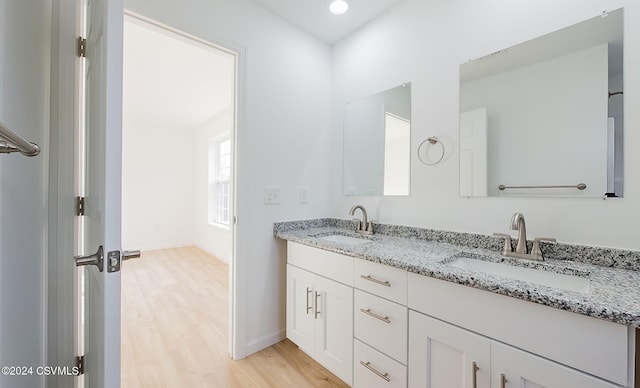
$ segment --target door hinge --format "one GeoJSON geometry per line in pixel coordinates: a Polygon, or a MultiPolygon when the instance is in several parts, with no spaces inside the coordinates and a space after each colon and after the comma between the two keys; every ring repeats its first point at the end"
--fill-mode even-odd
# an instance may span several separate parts
{"type": "Polygon", "coordinates": [[[77,375],[83,375],[84,373],[84,365],[85,367],[84,360],[84,355],[80,356],[76,356],[76,361],[75,366],[77,369],[77,375]]]}
{"type": "Polygon", "coordinates": [[[79,216],[84,216],[85,214],[85,197],[78,196],[77,198],[76,196],[76,215],[79,216]]]}
{"type": "Polygon", "coordinates": [[[86,40],[83,36],[79,36],[77,40],[77,56],[82,58],[86,57],[86,40]]]}

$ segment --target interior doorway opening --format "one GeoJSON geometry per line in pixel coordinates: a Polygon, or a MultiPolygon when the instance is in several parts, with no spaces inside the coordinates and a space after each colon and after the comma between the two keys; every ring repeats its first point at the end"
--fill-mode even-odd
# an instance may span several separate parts
{"type": "MultiPolygon", "coordinates": [[[[237,53],[136,15],[126,13],[124,19],[123,84],[122,207],[122,250],[142,250],[142,260],[155,260],[146,272],[138,272],[138,277],[151,276],[136,283],[143,286],[140,303],[153,302],[153,286],[164,286],[164,291],[181,288],[191,293],[191,286],[208,283],[202,279],[189,285],[189,277],[165,276],[185,272],[177,264],[194,266],[196,274],[199,266],[207,266],[207,260],[221,261],[213,266],[228,265],[231,275],[234,258],[234,175],[236,115],[237,53]],[[146,281],[149,290],[143,289],[146,281]]],[[[189,307],[187,301],[179,299],[155,305],[168,310],[155,315],[156,321],[140,322],[139,332],[131,333],[133,325],[125,326],[128,312],[135,311],[127,303],[127,264],[123,269],[122,295],[123,339],[122,362],[132,350],[124,347],[129,338],[147,338],[145,350],[134,350],[141,356],[140,351],[154,352],[153,340],[168,343],[179,349],[185,333],[167,329],[171,316],[189,315],[192,329],[202,331],[202,337],[220,329],[207,326],[199,312],[180,309],[189,307]],[[149,338],[150,331],[160,335],[149,338]]],[[[227,277],[226,286],[216,289],[228,303],[218,303],[211,309],[227,309],[221,316],[230,316],[231,300],[229,296],[231,276],[227,277]]],[[[228,321],[225,346],[217,351],[229,356],[233,325],[228,321]]],[[[123,366],[123,380],[127,377],[123,366]]],[[[221,279],[211,279],[212,284],[221,279]]]]}

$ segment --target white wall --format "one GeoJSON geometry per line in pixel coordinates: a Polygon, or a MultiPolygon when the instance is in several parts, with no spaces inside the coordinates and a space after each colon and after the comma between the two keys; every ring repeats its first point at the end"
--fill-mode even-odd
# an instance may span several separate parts
{"type": "MultiPolygon", "coordinates": [[[[611,0],[575,0],[559,2],[550,0],[526,0],[517,2],[457,0],[406,0],[332,48],[332,147],[331,170],[341,171],[342,133],[342,108],[346,102],[404,82],[412,81],[412,190],[409,198],[358,197],[343,197],[340,173],[331,177],[331,216],[346,218],[349,207],[356,203],[365,204],[372,218],[382,222],[487,234],[507,231],[507,223],[515,211],[524,212],[530,237],[541,236],[557,237],[558,241],[635,249],[640,249],[635,221],[640,213],[640,182],[631,171],[640,164],[640,154],[625,153],[626,178],[625,183],[625,198],[613,200],[590,199],[460,198],[458,192],[458,131],[459,65],[471,58],[477,58],[595,16],[606,10],[625,6],[625,106],[638,106],[640,99],[635,86],[640,84],[640,5],[633,1],[611,0]],[[418,144],[427,137],[436,135],[443,142],[447,151],[442,163],[434,167],[422,166],[415,155],[418,144]]],[[[640,132],[627,130],[625,134],[625,150],[640,148],[640,132]]],[[[625,128],[637,128],[640,124],[640,112],[627,109],[625,113],[625,128]]]]}
{"type": "Polygon", "coordinates": [[[230,229],[221,225],[213,225],[209,223],[209,179],[209,158],[210,140],[230,132],[233,127],[233,112],[228,108],[195,131],[193,150],[195,157],[195,179],[194,244],[198,247],[215,256],[225,262],[230,264],[232,253],[232,238],[230,229]]]}
{"type": "Polygon", "coordinates": [[[239,127],[237,133],[237,214],[239,221],[236,231],[237,246],[236,261],[238,298],[240,310],[236,312],[247,325],[238,329],[239,347],[236,354],[242,356],[267,346],[284,337],[285,321],[285,245],[274,238],[272,230],[274,221],[322,217],[328,215],[328,194],[329,168],[327,164],[330,103],[330,50],[327,45],[306,34],[252,2],[244,0],[190,0],[181,2],[179,7],[173,0],[126,0],[125,5],[128,9],[209,41],[224,44],[240,51],[239,127]],[[281,187],[280,205],[264,205],[264,189],[267,185],[281,187]],[[297,187],[308,188],[308,204],[297,204],[297,187]]]}
{"type": "Polygon", "coordinates": [[[194,130],[185,128],[165,128],[137,123],[124,118],[123,126],[122,221],[122,240],[123,250],[132,249],[148,250],[191,245],[194,241],[194,225],[193,221],[195,188],[195,175],[194,171],[195,159],[193,149],[194,130]]]}
{"type": "MultiPolygon", "coordinates": [[[[48,157],[51,27],[51,1],[20,1],[0,0],[0,121],[30,141],[37,143],[43,149],[39,156],[29,158],[18,154],[0,155],[0,366],[37,366],[45,364],[45,312],[47,225],[47,201],[48,157]]],[[[43,387],[45,378],[35,375],[24,377],[8,377],[0,375],[0,387],[43,387]]]]}
{"type": "Polygon", "coordinates": [[[461,85],[460,111],[464,112],[486,107],[488,119],[488,191],[490,196],[538,196],[601,197],[607,190],[607,155],[606,122],[608,115],[608,46],[603,44],[544,61],[466,82],[461,85]],[[587,189],[581,190],[532,190],[500,191],[497,186],[568,185],[586,183],[587,189]]]}

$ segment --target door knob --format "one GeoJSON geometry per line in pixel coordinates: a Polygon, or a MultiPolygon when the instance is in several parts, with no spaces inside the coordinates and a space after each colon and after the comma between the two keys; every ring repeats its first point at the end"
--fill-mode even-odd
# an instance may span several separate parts
{"type": "Polygon", "coordinates": [[[108,266],[107,271],[111,273],[112,272],[116,272],[120,271],[121,267],[122,261],[141,257],[140,250],[134,250],[132,251],[122,251],[122,255],[120,251],[112,251],[108,253],[107,258],[108,266]]]}
{"type": "Polygon", "coordinates": [[[141,253],[140,250],[133,250],[131,251],[123,251],[122,254],[122,258],[123,260],[127,260],[141,257],[141,253]]]}
{"type": "Polygon", "coordinates": [[[74,260],[77,266],[96,265],[100,272],[104,271],[103,270],[103,266],[104,260],[103,248],[104,247],[100,246],[95,254],[82,256],[74,256],[74,260]]]}

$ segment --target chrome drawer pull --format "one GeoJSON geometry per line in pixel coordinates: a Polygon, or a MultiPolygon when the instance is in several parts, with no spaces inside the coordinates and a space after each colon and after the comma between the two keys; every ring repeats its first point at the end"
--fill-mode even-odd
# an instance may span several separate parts
{"type": "Polygon", "coordinates": [[[377,369],[370,365],[370,362],[368,362],[360,361],[360,364],[365,367],[378,376],[388,382],[390,382],[390,379],[388,373],[383,373],[377,370],[377,369]]]}
{"type": "Polygon", "coordinates": [[[391,285],[389,281],[385,281],[374,278],[369,275],[360,275],[360,277],[366,280],[379,284],[383,285],[387,287],[390,287],[391,285]]]}
{"type": "Polygon", "coordinates": [[[360,311],[379,320],[383,321],[390,324],[391,322],[388,315],[384,317],[375,313],[370,310],[372,309],[365,309],[361,308],[360,311]]]}

